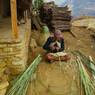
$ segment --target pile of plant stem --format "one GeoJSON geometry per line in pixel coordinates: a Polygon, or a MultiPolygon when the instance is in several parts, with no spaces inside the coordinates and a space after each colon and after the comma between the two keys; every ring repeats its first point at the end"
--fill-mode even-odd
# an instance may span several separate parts
{"type": "Polygon", "coordinates": [[[75,52],[71,52],[77,57],[76,62],[78,65],[79,71],[79,75],[81,80],[82,88],[81,89],[85,88],[84,89],[84,91],[85,95],[95,95],[95,80],[94,82],[95,78],[94,80],[95,72],[95,62],[91,60],[84,55],[80,52],[78,51],[73,51],[75,52]]]}
{"type": "Polygon", "coordinates": [[[11,87],[8,91],[6,95],[26,95],[27,90],[28,86],[28,85],[30,81],[33,77],[33,75],[37,67],[41,60],[42,59],[40,55],[38,55],[38,56],[31,64],[25,71],[26,72],[24,72],[18,76],[15,80],[12,81],[11,86],[11,87]]]}

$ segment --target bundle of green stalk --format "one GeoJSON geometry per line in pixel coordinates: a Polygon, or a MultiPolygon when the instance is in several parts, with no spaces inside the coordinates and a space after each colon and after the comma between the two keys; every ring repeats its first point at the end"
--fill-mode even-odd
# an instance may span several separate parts
{"type": "Polygon", "coordinates": [[[79,51],[75,51],[71,53],[75,54],[73,55],[79,56],[83,64],[85,64],[90,71],[91,71],[94,76],[95,74],[95,62],[91,60],[79,51]]]}
{"type": "Polygon", "coordinates": [[[81,79],[81,81],[83,85],[85,91],[85,95],[95,95],[95,90],[94,92],[95,88],[93,81],[87,72],[81,60],[80,59],[79,57],[77,60],[77,62],[79,67],[79,71],[81,79]]]}
{"type": "Polygon", "coordinates": [[[85,91],[85,95],[95,95],[95,85],[93,76],[95,76],[95,63],[88,58],[80,52],[79,51],[76,51],[72,53],[77,56],[76,64],[77,63],[78,64],[80,76],[83,87],[85,91]],[[89,75],[87,70],[89,69],[89,73],[90,71],[91,75],[90,77],[90,73],[89,75]]]}
{"type": "Polygon", "coordinates": [[[29,82],[30,82],[31,78],[33,78],[33,75],[37,67],[41,60],[42,59],[40,55],[31,63],[31,64],[26,70],[25,72],[24,72],[20,75],[13,81],[12,80],[11,88],[9,90],[6,95],[26,95],[27,90],[29,82]]]}

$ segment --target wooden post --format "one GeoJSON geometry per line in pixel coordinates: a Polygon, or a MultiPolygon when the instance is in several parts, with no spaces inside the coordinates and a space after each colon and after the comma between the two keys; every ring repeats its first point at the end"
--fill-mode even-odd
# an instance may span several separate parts
{"type": "Polygon", "coordinates": [[[15,40],[17,40],[19,35],[18,31],[17,20],[17,5],[16,7],[17,3],[16,5],[16,0],[10,0],[11,10],[11,16],[12,28],[12,38],[15,40]]]}

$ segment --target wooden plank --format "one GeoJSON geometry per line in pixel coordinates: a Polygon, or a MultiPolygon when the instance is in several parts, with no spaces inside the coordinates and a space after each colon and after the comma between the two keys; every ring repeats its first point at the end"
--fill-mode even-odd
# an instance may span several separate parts
{"type": "Polygon", "coordinates": [[[11,3],[11,16],[12,28],[12,38],[15,40],[17,40],[19,35],[18,31],[17,20],[17,13],[16,8],[17,10],[16,5],[16,0],[11,0],[10,5],[11,3]]]}

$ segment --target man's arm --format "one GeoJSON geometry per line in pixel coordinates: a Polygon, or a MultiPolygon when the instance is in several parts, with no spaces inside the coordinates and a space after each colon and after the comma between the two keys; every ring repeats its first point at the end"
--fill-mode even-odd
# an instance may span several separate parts
{"type": "Polygon", "coordinates": [[[44,50],[50,51],[50,47],[49,46],[51,42],[51,37],[49,37],[43,47],[43,49],[46,49],[44,50]]]}
{"type": "Polygon", "coordinates": [[[65,48],[64,43],[64,39],[62,39],[61,44],[61,48],[59,50],[60,52],[64,50],[65,48]]]}

